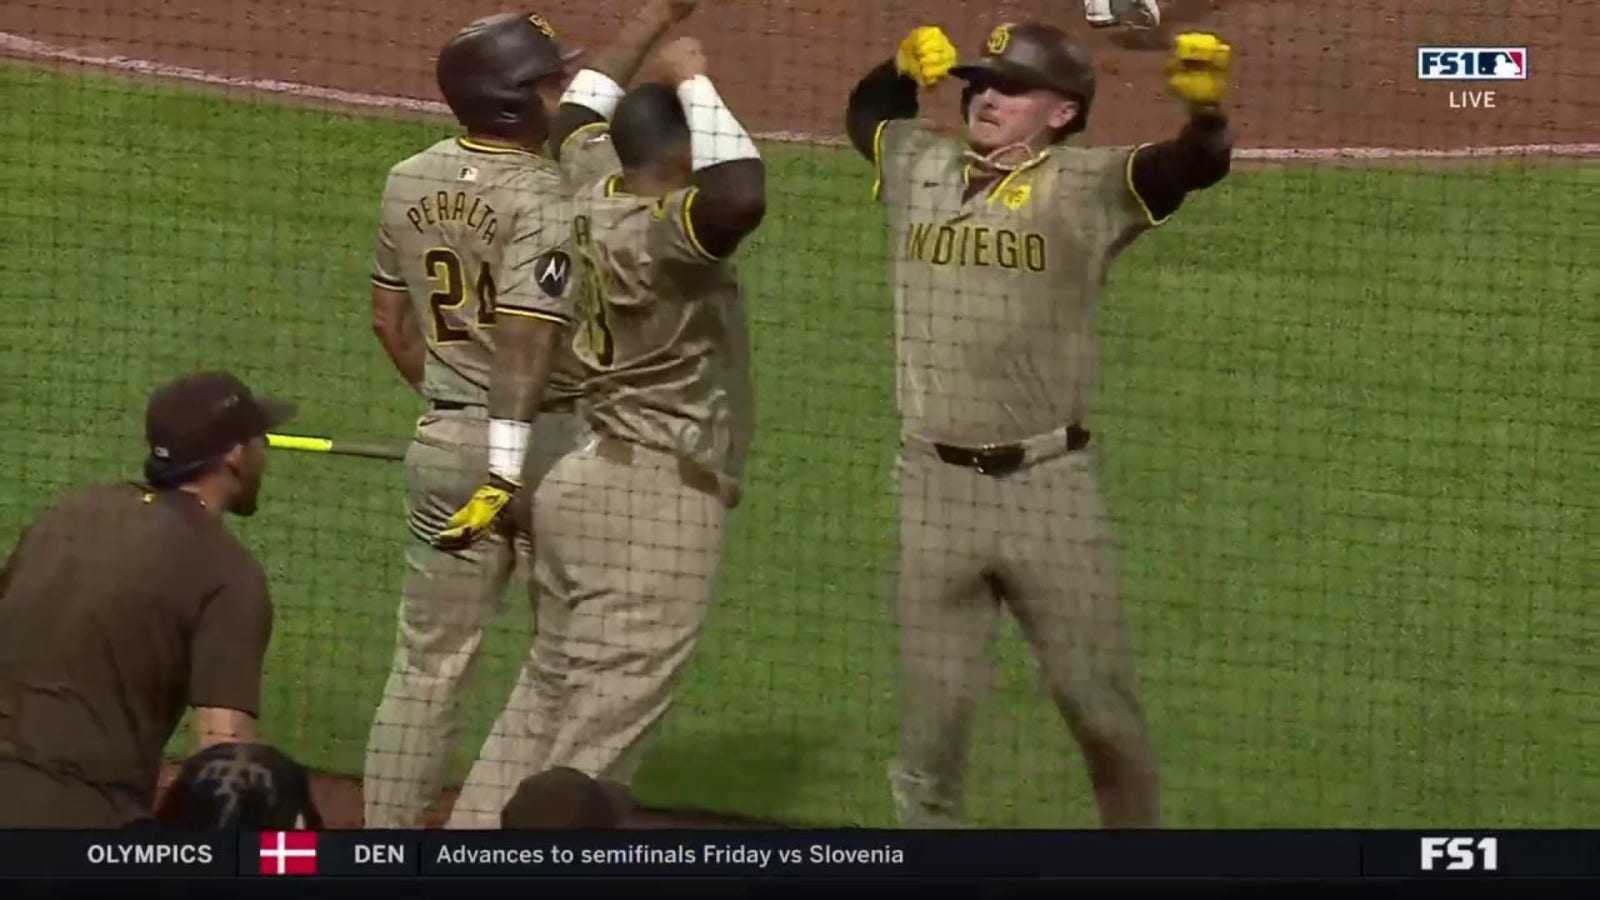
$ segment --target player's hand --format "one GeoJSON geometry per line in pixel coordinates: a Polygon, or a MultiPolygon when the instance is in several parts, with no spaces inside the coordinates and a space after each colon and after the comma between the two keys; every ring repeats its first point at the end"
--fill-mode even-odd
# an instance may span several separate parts
{"type": "Polygon", "coordinates": [[[680,37],[660,50],[655,61],[655,66],[661,80],[675,86],[707,73],[708,64],[702,47],[698,39],[691,37],[680,37]]]}
{"type": "Polygon", "coordinates": [[[957,51],[953,44],[940,28],[929,26],[922,26],[912,30],[900,44],[895,57],[896,68],[901,74],[911,78],[922,88],[931,87],[947,76],[957,62],[957,51]]]}
{"type": "Polygon", "coordinates": [[[488,482],[479,488],[464,506],[453,514],[435,539],[435,545],[441,549],[458,550],[468,547],[484,538],[498,527],[520,486],[492,474],[488,482]]]}
{"type": "Polygon", "coordinates": [[[1168,86],[1172,93],[1193,108],[1218,107],[1226,93],[1231,60],[1231,47],[1212,34],[1191,32],[1177,35],[1173,52],[1165,67],[1168,86]]]}

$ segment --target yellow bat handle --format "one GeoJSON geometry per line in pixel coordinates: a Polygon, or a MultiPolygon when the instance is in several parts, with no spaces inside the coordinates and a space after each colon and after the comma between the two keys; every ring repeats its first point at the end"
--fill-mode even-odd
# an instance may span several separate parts
{"type": "Polygon", "coordinates": [[[267,437],[268,445],[273,448],[317,452],[330,452],[333,448],[333,441],[326,438],[273,434],[268,433],[267,437]]]}

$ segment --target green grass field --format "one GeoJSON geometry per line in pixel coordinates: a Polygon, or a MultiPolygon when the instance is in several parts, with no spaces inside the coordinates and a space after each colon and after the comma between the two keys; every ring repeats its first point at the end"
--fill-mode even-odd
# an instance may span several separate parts
{"type": "MultiPolygon", "coordinates": [[[[1116,269],[1102,315],[1107,375],[1097,421],[1108,490],[1126,548],[1126,592],[1142,652],[1142,678],[1162,753],[1169,819],[1177,826],[1579,826],[1600,816],[1600,643],[1594,631],[1600,384],[1592,223],[1600,217],[1600,168],[1557,166],[1243,170],[1129,251],[1116,269]]],[[[144,393],[183,368],[220,365],[301,402],[304,431],[403,439],[420,408],[389,369],[367,326],[367,251],[386,167],[446,132],[446,125],[357,118],[154,86],[0,66],[0,224],[6,233],[0,325],[14,337],[0,359],[1,543],[53,492],[74,480],[136,475],[144,393]]],[[[866,167],[845,151],[770,147],[772,214],[743,262],[754,320],[760,425],[746,501],[731,532],[721,596],[688,690],[639,779],[643,799],[821,823],[889,824],[884,768],[893,747],[893,383],[890,314],[882,230],[866,167]]],[[[358,774],[366,729],[389,664],[403,530],[400,468],[389,463],[277,455],[260,515],[239,527],[269,569],[279,613],[268,676],[266,733],[316,768],[358,774]]],[[[1090,825],[1094,818],[1075,749],[1044,698],[1013,630],[1002,639],[1003,675],[976,733],[970,814],[982,826],[1090,825]]],[[[527,642],[528,613],[515,593],[493,639],[463,757],[469,757],[501,702],[527,642]]]]}

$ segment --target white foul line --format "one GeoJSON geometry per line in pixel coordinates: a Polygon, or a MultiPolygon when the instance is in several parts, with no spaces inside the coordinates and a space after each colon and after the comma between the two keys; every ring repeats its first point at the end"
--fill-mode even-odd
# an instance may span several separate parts
{"type": "MultiPolygon", "coordinates": [[[[119,55],[92,54],[54,45],[15,34],[0,32],[0,54],[73,63],[121,72],[329,102],[350,106],[449,116],[449,110],[443,103],[406,97],[374,94],[280,80],[230,76],[189,67],[119,55]]],[[[1460,159],[1522,156],[1584,157],[1600,154],[1600,143],[1532,143],[1438,149],[1382,147],[1268,148],[1239,148],[1234,155],[1236,159],[1262,161],[1442,159],[1460,159]]],[[[766,141],[836,146],[843,144],[841,139],[799,132],[781,131],[757,133],[755,138],[766,141]]]]}

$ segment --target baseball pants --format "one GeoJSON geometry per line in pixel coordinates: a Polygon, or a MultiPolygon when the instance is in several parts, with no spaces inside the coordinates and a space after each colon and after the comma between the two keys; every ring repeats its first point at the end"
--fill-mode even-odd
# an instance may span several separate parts
{"type": "Polygon", "coordinates": [[[1051,697],[1089,762],[1092,780],[1106,759],[1129,761],[1154,780],[1154,760],[1141,707],[1121,602],[1114,534],[1093,475],[1089,453],[1057,451],[1002,479],[942,461],[930,445],[908,440],[898,460],[900,553],[896,607],[900,665],[898,758],[889,769],[899,820],[905,827],[960,827],[972,715],[993,681],[995,666],[990,654],[1002,607],[1010,611],[1034,654],[1051,697]]]}
{"type": "Polygon", "coordinates": [[[547,476],[534,499],[536,542],[534,576],[539,622],[533,650],[462,791],[447,828],[498,828],[500,810],[523,778],[562,765],[617,784],[629,785],[649,740],[666,715],[697,643],[711,602],[721,556],[726,509],[712,475],[660,453],[608,438],[596,439],[561,460],[547,476]]]}
{"type": "MultiPolygon", "coordinates": [[[[369,735],[364,772],[365,825],[370,828],[411,828],[441,789],[460,728],[460,702],[476,666],[484,630],[501,610],[506,590],[520,559],[528,559],[525,530],[515,543],[497,534],[456,553],[437,549],[418,533],[432,537],[484,482],[487,470],[487,411],[481,406],[456,410],[433,410],[421,417],[405,461],[409,519],[413,532],[407,547],[392,668],[369,735]]],[[[525,473],[525,491],[531,492],[560,455],[575,445],[582,421],[570,412],[543,412],[535,418],[525,473]]]]}

